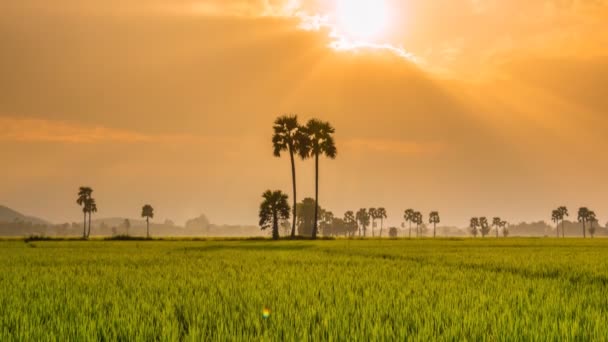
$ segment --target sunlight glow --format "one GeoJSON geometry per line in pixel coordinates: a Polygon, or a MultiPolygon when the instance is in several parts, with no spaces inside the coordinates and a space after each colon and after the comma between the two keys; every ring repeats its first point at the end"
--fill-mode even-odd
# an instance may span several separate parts
{"type": "Polygon", "coordinates": [[[353,40],[365,40],[377,38],[387,31],[390,19],[388,6],[385,0],[337,0],[335,12],[336,22],[336,28],[340,34],[344,35],[353,40]]]}

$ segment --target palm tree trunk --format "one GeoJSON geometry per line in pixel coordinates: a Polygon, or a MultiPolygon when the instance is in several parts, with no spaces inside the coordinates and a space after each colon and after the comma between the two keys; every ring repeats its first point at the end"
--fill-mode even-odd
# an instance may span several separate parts
{"type": "Polygon", "coordinates": [[[583,233],[585,239],[586,237],[586,230],[585,219],[582,220],[583,226],[583,233]]]}
{"type": "Polygon", "coordinates": [[[564,219],[562,219],[562,238],[565,238],[564,221],[564,219]]]}
{"type": "Polygon", "coordinates": [[[555,237],[559,238],[559,222],[556,222],[556,234],[557,236],[555,237]]]}
{"type": "Polygon", "coordinates": [[[295,165],[294,154],[292,149],[290,146],[290,152],[291,164],[292,172],[293,194],[293,213],[292,224],[291,239],[295,239],[296,234],[297,204],[296,174],[295,165]]]}
{"type": "Polygon", "coordinates": [[[411,239],[412,235],[412,231],[411,220],[409,223],[409,239],[411,239]]]}
{"type": "Polygon", "coordinates": [[[382,238],[383,228],[383,219],[381,216],[380,220],[381,218],[381,225],[380,234],[380,238],[382,238]]]}
{"type": "Polygon", "coordinates": [[[273,240],[279,240],[279,230],[277,213],[276,210],[273,214],[273,223],[272,234],[273,240]]]}
{"type": "Polygon", "coordinates": [[[315,155],[315,210],[313,226],[312,238],[314,241],[317,237],[318,229],[318,211],[319,205],[318,198],[318,194],[319,166],[319,157],[318,153],[316,154],[315,155]]]}
{"type": "Polygon", "coordinates": [[[83,229],[83,239],[86,239],[87,237],[87,214],[88,213],[84,212],[83,229]]]}
{"type": "Polygon", "coordinates": [[[433,225],[434,223],[434,233],[433,237],[436,238],[436,224],[434,221],[433,225]]]}
{"type": "Polygon", "coordinates": [[[87,238],[89,238],[91,233],[91,218],[92,214],[93,213],[89,212],[89,218],[88,229],[87,238]]]}
{"type": "Polygon", "coordinates": [[[149,217],[146,218],[147,226],[147,239],[148,239],[150,238],[149,233],[149,217]]]}

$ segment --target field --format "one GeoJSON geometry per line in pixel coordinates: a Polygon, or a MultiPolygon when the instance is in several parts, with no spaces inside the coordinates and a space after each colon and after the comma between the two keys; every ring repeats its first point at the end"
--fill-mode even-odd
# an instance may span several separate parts
{"type": "Polygon", "coordinates": [[[355,240],[279,242],[259,241],[90,241],[0,242],[0,341],[91,340],[221,340],[360,340],[608,340],[608,240],[557,239],[465,239],[461,240],[355,240]],[[262,316],[263,308],[271,310],[268,319],[262,316]]]}

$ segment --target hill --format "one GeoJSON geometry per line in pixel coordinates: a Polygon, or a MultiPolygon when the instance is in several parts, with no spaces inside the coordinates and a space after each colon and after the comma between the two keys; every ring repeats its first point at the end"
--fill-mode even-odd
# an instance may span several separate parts
{"type": "Polygon", "coordinates": [[[0,205],[0,222],[13,222],[17,221],[39,225],[47,225],[51,223],[47,221],[33,216],[28,216],[14,210],[5,206],[0,205]]]}

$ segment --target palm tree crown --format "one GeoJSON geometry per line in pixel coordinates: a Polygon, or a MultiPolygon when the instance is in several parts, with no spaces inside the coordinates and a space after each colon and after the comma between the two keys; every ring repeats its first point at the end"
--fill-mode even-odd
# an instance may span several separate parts
{"type": "MultiPolygon", "coordinates": [[[[367,210],[363,208],[356,212],[356,219],[359,224],[362,228],[363,232],[363,236],[367,235],[366,234],[366,230],[370,223],[370,216],[367,211],[367,210]]],[[[361,236],[361,231],[360,229],[359,235],[361,236]]]]}
{"type": "Polygon", "coordinates": [[[433,224],[434,228],[433,236],[436,237],[436,226],[439,222],[440,224],[440,217],[438,212],[436,211],[434,211],[429,214],[429,223],[432,224],[433,224]]]}
{"type": "Polygon", "coordinates": [[[271,228],[272,230],[273,239],[278,240],[279,238],[279,220],[288,220],[290,215],[290,207],[288,203],[288,196],[280,191],[272,191],[268,190],[262,195],[263,201],[260,206],[259,215],[259,224],[262,230],[265,230],[271,228]]]}
{"type": "Polygon", "coordinates": [[[152,206],[148,204],[147,204],[143,206],[142,209],[141,217],[146,218],[147,228],[147,238],[151,237],[150,236],[149,231],[149,220],[154,217],[154,210],[152,206]]]}
{"type": "Polygon", "coordinates": [[[578,213],[578,221],[582,223],[583,225],[583,235],[585,239],[586,237],[586,223],[589,222],[589,217],[590,211],[589,209],[585,207],[580,207],[578,213]]]}

